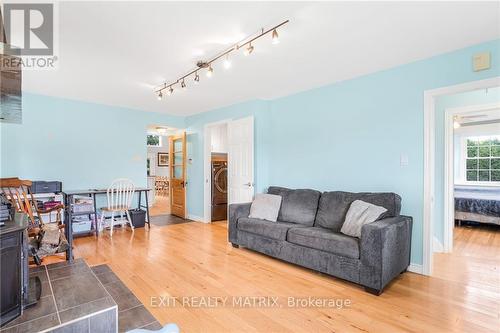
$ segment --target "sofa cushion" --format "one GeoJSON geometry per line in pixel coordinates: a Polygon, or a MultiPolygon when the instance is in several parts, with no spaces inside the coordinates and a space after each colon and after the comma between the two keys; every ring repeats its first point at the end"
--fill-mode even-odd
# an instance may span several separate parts
{"type": "Polygon", "coordinates": [[[251,205],[250,211],[249,218],[253,218],[266,220],[276,222],[278,217],[280,207],[282,199],[282,197],[278,195],[266,194],[256,194],[254,200],[251,205]]]}
{"type": "Polygon", "coordinates": [[[359,238],[361,237],[361,232],[362,228],[365,224],[369,224],[374,222],[388,210],[383,207],[375,205],[359,200],[355,200],[351,205],[346,215],[346,218],[342,226],[340,232],[346,235],[359,238]]]}
{"type": "Polygon", "coordinates": [[[318,206],[319,199],[321,195],[319,191],[308,189],[296,189],[296,190],[273,186],[268,188],[268,193],[282,196],[281,208],[278,216],[278,220],[287,222],[296,223],[308,226],[313,226],[318,206]]]}
{"type": "Polygon", "coordinates": [[[289,229],[293,227],[297,227],[297,225],[293,223],[279,222],[273,222],[260,219],[248,218],[239,218],[237,224],[237,229],[243,231],[249,232],[257,235],[278,240],[286,240],[287,233],[289,229]]]}
{"type": "Polygon", "coordinates": [[[352,258],[356,259],[359,258],[359,246],[358,239],[338,233],[332,231],[328,229],[317,227],[307,227],[305,228],[293,228],[288,231],[287,241],[291,243],[319,250],[335,254],[340,256],[352,258]]]}
{"type": "Polygon", "coordinates": [[[339,232],[345,219],[348,210],[352,202],[356,200],[360,200],[379,206],[386,208],[387,210],[379,219],[385,218],[399,216],[401,205],[401,197],[394,193],[356,193],[337,191],[331,192],[324,192],[321,196],[314,226],[319,226],[325,228],[331,229],[332,231],[339,232]]]}

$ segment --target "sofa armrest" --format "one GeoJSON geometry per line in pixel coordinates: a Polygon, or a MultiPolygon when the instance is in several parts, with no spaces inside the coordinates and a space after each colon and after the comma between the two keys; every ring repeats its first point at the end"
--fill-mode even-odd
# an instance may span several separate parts
{"type": "Polygon", "coordinates": [[[412,230],[412,218],[407,216],[398,216],[380,220],[362,227],[360,243],[360,258],[361,262],[360,279],[360,283],[370,288],[380,291],[395,277],[407,269],[410,263],[411,234],[412,230]]]}
{"type": "Polygon", "coordinates": [[[244,217],[249,217],[250,211],[251,203],[243,203],[239,204],[233,204],[229,205],[229,210],[228,233],[229,242],[234,244],[238,244],[237,241],[237,222],[239,218],[244,217]]]}

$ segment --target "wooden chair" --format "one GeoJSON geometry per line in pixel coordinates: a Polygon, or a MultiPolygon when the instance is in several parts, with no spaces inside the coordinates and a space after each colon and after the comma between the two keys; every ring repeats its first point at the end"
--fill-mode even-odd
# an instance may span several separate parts
{"type": "MultiPolygon", "coordinates": [[[[0,178],[0,187],[1,193],[10,203],[16,212],[19,212],[27,214],[29,218],[28,237],[34,237],[39,241],[44,226],[44,222],[41,215],[56,211],[56,222],[59,229],[63,229],[64,225],[61,221],[61,212],[64,208],[64,205],[59,204],[49,208],[40,208],[31,191],[32,182],[28,180],[22,180],[18,178],[0,178]]],[[[34,251],[32,254],[37,264],[40,264],[40,259],[34,251]]]]}
{"type": "Polygon", "coordinates": [[[61,212],[64,208],[64,205],[60,204],[46,209],[39,207],[30,189],[31,189],[32,182],[28,180],[22,180],[18,178],[0,178],[0,189],[5,198],[9,201],[16,211],[25,213],[29,216],[30,222],[29,230],[30,236],[39,233],[39,229],[43,226],[44,222],[41,215],[56,211],[56,221],[61,229],[65,226],[61,222],[61,212]]]}
{"type": "Polygon", "coordinates": [[[107,190],[107,207],[101,208],[101,214],[100,225],[104,226],[105,212],[111,212],[110,235],[112,238],[114,225],[115,213],[125,213],[127,221],[133,232],[134,228],[129,213],[130,208],[131,210],[131,205],[135,190],[135,187],[132,181],[124,178],[114,180],[107,190]]]}

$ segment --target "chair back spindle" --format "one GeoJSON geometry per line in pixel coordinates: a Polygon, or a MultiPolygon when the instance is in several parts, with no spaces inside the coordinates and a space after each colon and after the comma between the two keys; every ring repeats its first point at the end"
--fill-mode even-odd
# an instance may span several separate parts
{"type": "Polygon", "coordinates": [[[118,208],[123,207],[130,209],[135,190],[135,186],[131,180],[123,178],[121,178],[113,181],[107,190],[107,201],[109,210],[118,208]]]}

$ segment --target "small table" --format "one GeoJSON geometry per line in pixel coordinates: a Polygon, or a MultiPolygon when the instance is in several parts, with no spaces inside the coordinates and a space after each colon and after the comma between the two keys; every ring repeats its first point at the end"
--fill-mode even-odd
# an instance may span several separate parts
{"type": "MultiPolygon", "coordinates": [[[[73,236],[86,235],[95,233],[98,236],[97,219],[97,204],[96,199],[97,195],[102,195],[107,193],[107,189],[89,189],[85,190],[64,190],[66,218],[67,223],[65,223],[65,232],[68,243],[68,249],[66,252],[66,259],[69,261],[73,261],[72,247],[73,245],[73,236]],[[72,226],[72,216],[91,215],[93,214],[96,220],[95,229],[88,232],[73,233],[72,226]],[[71,206],[73,199],[76,195],[83,196],[87,196],[92,198],[93,206],[93,211],[83,212],[78,212],[76,213],[72,212],[71,206]]],[[[150,221],[148,197],[148,192],[152,189],[148,188],[136,188],[135,192],[139,192],[137,209],[146,208],[146,216],[148,228],[150,228],[150,221]],[[142,194],[145,193],[145,200],[146,206],[142,205],[142,194]]]]}

